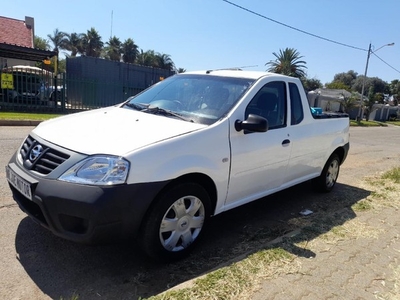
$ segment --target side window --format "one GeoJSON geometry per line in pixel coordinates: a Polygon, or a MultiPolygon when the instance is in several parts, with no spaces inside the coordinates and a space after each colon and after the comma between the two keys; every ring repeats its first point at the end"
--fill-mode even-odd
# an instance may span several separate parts
{"type": "Polygon", "coordinates": [[[257,94],[256,94],[247,107],[245,113],[245,119],[250,114],[254,114],[262,116],[268,120],[268,125],[269,129],[281,128],[286,126],[287,105],[286,94],[286,87],[285,82],[279,81],[273,81],[275,82],[270,82],[263,86],[257,94]]]}
{"type": "Polygon", "coordinates": [[[297,85],[293,83],[289,83],[290,98],[291,104],[291,125],[295,125],[300,123],[303,119],[304,118],[303,109],[301,98],[297,85]]]}

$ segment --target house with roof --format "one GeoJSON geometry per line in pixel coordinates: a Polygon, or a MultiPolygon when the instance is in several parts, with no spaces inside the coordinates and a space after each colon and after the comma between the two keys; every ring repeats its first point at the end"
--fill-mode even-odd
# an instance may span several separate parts
{"type": "Polygon", "coordinates": [[[34,39],[35,33],[34,18],[26,16],[24,20],[19,20],[6,17],[0,15],[0,70],[6,67],[11,67],[17,65],[34,66],[36,62],[55,56],[57,53],[53,51],[42,50],[34,48],[34,39]]]}

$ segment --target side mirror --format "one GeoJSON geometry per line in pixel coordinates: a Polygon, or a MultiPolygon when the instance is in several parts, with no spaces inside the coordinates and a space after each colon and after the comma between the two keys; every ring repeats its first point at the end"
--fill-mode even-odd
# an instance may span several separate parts
{"type": "Polygon", "coordinates": [[[235,123],[235,128],[238,132],[242,130],[248,131],[251,132],[266,132],[268,129],[268,121],[264,118],[258,115],[253,114],[249,114],[246,120],[244,121],[236,120],[235,123]]]}

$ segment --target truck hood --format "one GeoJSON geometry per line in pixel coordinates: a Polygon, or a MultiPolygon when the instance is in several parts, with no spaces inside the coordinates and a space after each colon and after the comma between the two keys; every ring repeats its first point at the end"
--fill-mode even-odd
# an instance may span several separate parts
{"type": "Polygon", "coordinates": [[[68,115],[43,122],[32,131],[37,135],[43,139],[62,147],[81,153],[89,155],[96,154],[109,154],[121,156],[136,149],[197,130],[206,127],[206,125],[193,123],[171,117],[167,117],[118,107],[109,107],[100,109],[68,115]]]}

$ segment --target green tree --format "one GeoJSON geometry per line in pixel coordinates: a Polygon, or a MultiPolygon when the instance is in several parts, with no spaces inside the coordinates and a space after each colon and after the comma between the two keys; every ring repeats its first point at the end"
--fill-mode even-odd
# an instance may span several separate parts
{"type": "Polygon", "coordinates": [[[310,79],[305,77],[304,76],[301,80],[303,84],[304,88],[307,92],[310,91],[315,90],[319,88],[322,88],[323,86],[320,80],[315,78],[310,79]]]}
{"type": "Polygon", "coordinates": [[[139,54],[138,47],[135,43],[131,38],[128,38],[121,46],[121,50],[123,62],[129,63],[133,63],[136,61],[139,54]]]}
{"type": "Polygon", "coordinates": [[[347,71],[349,72],[343,73],[345,72],[336,74],[334,76],[333,82],[336,82],[341,83],[346,86],[347,86],[346,90],[351,90],[351,88],[353,85],[356,79],[358,74],[354,71],[352,70],[347,71]]]}
{"type": "Polygon", "coordinates": [[[154,50],[148,50],[144,52],[141,48],[137,58],[137,63],[144,66],[150,66],[154,67],[156,64],[156,55],[154,50]]]}
{"type": "Polygon", "coordinates": [[[177,71],[178,73],[182,73],[186,72],[186,69],[182,68],[178,68],[177,71]]]}
{"type": "Polygon", "coordinates": [[[82,43],[83,35],[84,34],[80,34],[73,32],[75,33],[68,34],[66,35],[65,48],[66,50],[70,51],[70,56],[72,57],[76,57],[77,54],[80,53],[82,54],[84,52],[82,43]]]}
{"type": "Polygon", "coordinates": [[[66,37],[66,33],[63,32],[58,30],[58,28],[56,28],[53,33],[53,35],[48,34],[47,36],[52,43],[54,47],[53,48],[54,51],[59,52],[59,49],[66,49],[66,41],[67,41],[66,37]]]}
{"type": "Polygon", "coordinates": [[[374,111],[374,105],[384,99],[382,93],[375,93],[374,90],[373,86],[370,86],[368,92],[367,100],[364,100],[365,112],[366,117],[366,121],[368,121],[371,113],[374,111]]]}
{"type": "Polygon", "coordinates": [[[346,113],[348,113],[354,108],[358,106],[359,102],[359,94],[358,94],[354,92],[349,96],[345,96],[342,92],[342,98],[339,102],[341,106],[341,110],[346,113]]]}
{"type": "Polygon", "coordinates": [[[114,61],[121,61],[122,48],[122,44],[120,40],[115,35],[114,37],[110,38],[108,42],[106,42],[107,46],[105,50],[106,50],[106,58],[111,60],[114,61]]]}
{"type": "Polygon", "coordinates": [[[365,83],[364,91],[369,91],[371,87],[372,87],[375,93],[385,93],[389,91],[389,87],[388,83],[377,77],[369,78],[371,77],[364,77],[364,75],[361,75],[356,78],[352,87],[352,90],[361,93],[364,79],[365,78],[365,83]]]}
{"type": "Polygon", "coordinates": [[[325,84],[325,87],[331,89],[343,89],[349,91],[352,89],[347,85],[344,83],[340,81],[333,81],[330,83],[325,84]]]}
{"type": "Polygon", "coordinates": [[[40,49],[43,50],[49,50],[50,47],[47,40],[37,36],[34,36],[34,48],[40,49]]]}
{"type": "Polygon", "coordinates": [[[392,80],[390,84],[389,85],[390,95],[394,96],[393,97],[393,105],[397,106],[400,102],[400,82],[397,78],[396,80],[392,80]]]}
{"type": "Polygon", "coordinates": [[[92,27],[91,29],[87,31],[87,33],[82,35],[82,47],[83,52],[82,54],[87,56],[94,57],[100,57],[102,53],[104,44],[101,37],[97,31],[92,27]]]}
{"type": "Polygon", "coordinates": [[[305,68],[307,69],[305,61],[301,60],[302,57],[298,51],[292,48],[287,48],[284,50],[280,49],[278,54],[274,52],[273,55],[277,58],[273,61],[269,61],[264,65],[269,66],[267,71],[290,76],[301,78],[306,76],[305,68]]]}
{"type": "Polygon", "coordinates": [[[171,71],[175,69],[175,66],[170,56],[171,55],[166,54],[158,53],[155,56],[155,63],[156,63],[154,67],[157,67],[162,69],[171,70],[171,71]]]}

